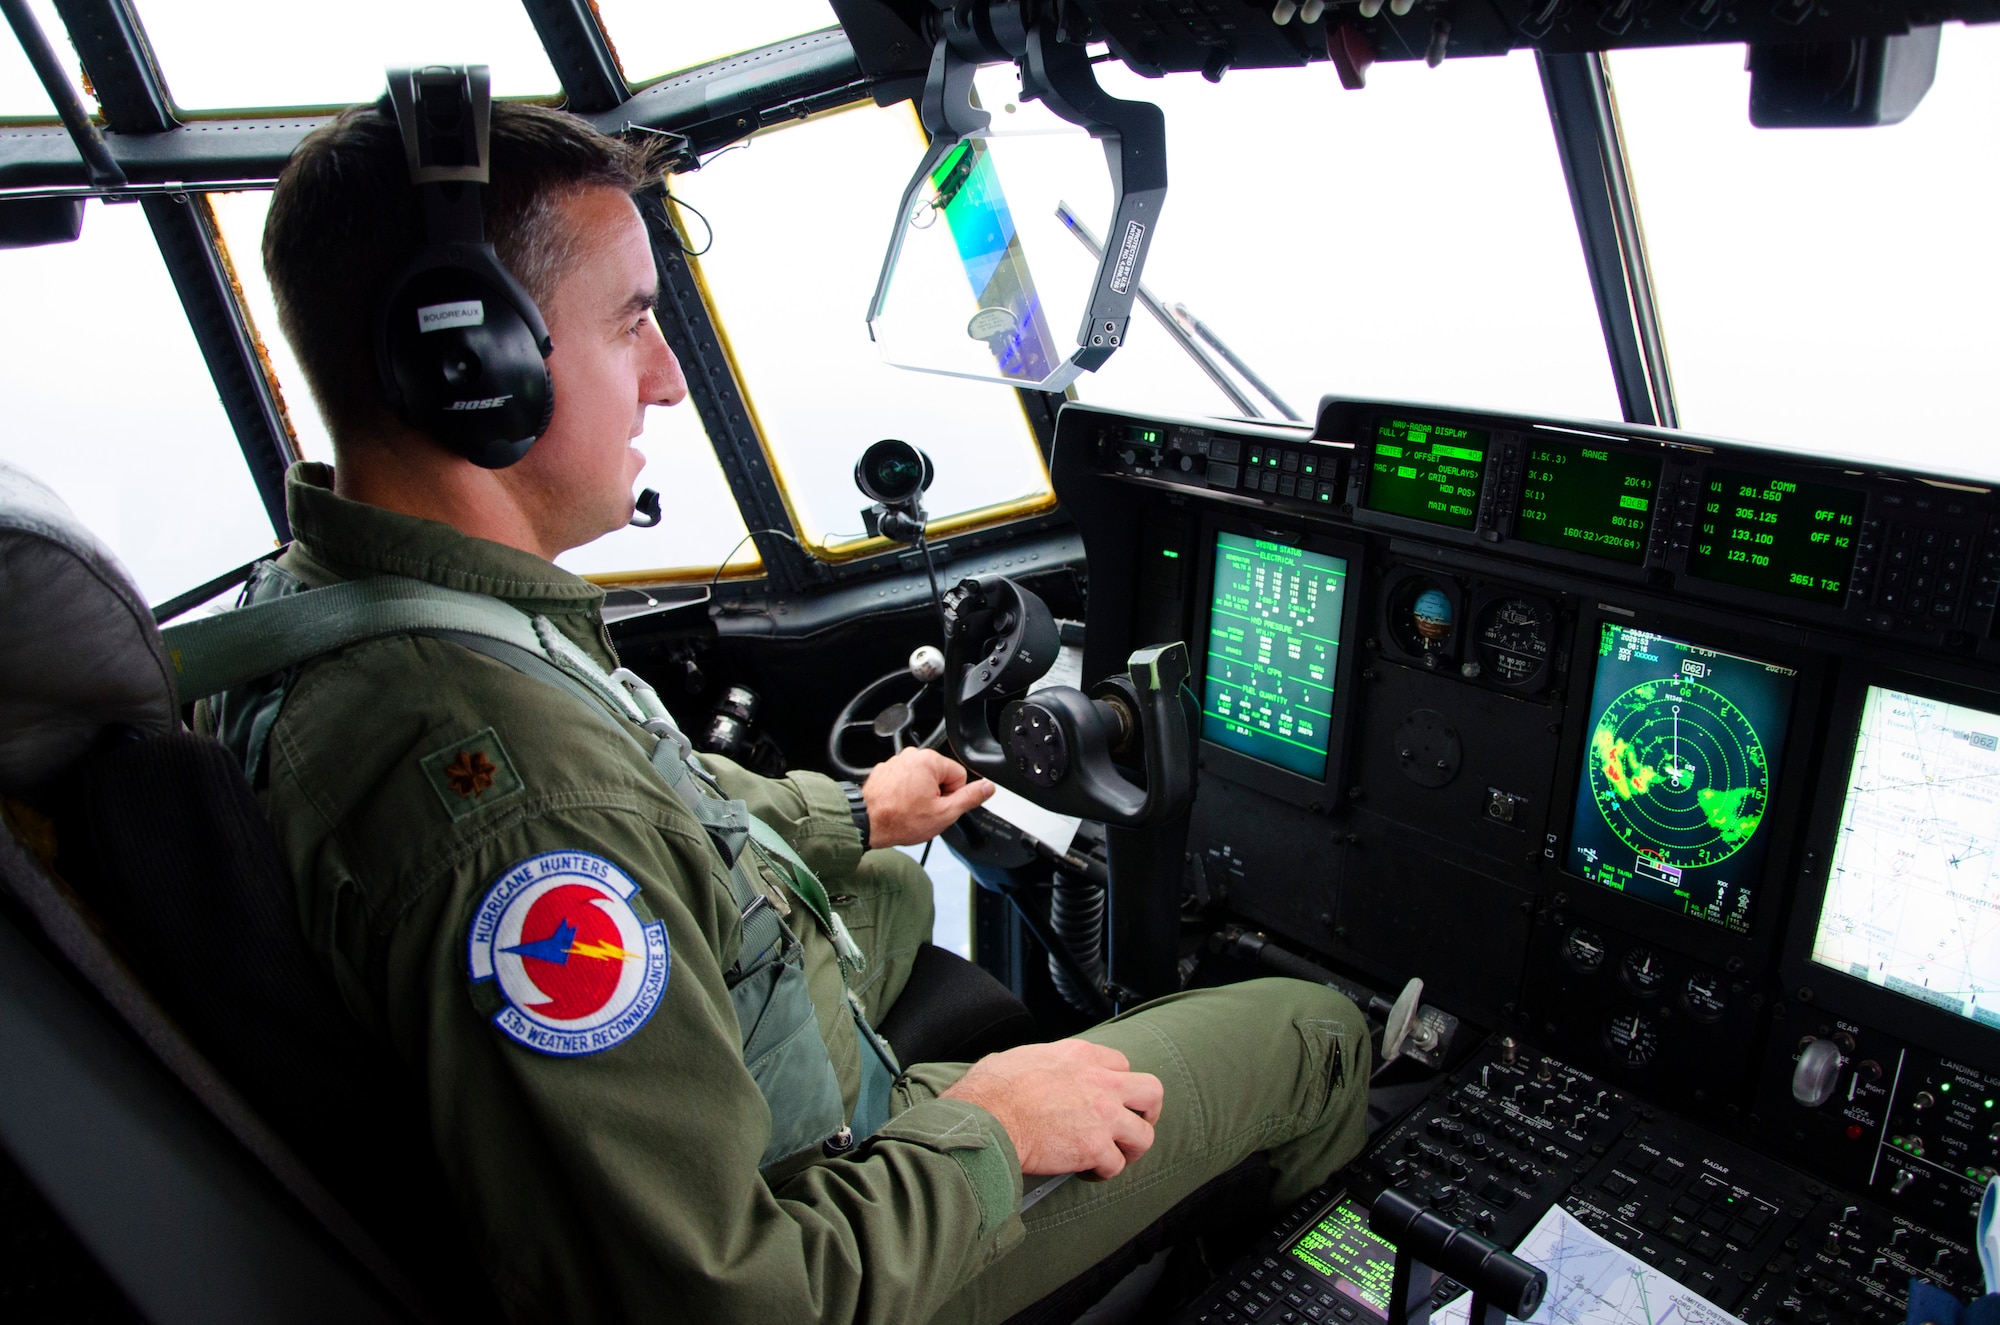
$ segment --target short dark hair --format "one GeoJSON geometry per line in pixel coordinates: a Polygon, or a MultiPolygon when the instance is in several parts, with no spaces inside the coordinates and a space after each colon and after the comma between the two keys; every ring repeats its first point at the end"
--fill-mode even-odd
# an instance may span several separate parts
{"type": "MultiPolygon", "coordinates": [[[[264,231],[263,257],[282,325],[337,446],[386,425],[391,419],[373,358],[374,325],[391,279],[423,247],[422,219],[397,126],[383,104],[351,108],[301,142],[276,184],[264,231]]],[[[546,303],[575,258],[574,237],[557,222],[556,203],[578,192],[602,186],[635,193],[658,176],[651,148],[608,136],[574,115],[530,104],[495,101],[490,120],[490,181],[482,198],[486,234],[502,262],[539,303],[546,303]]]]}

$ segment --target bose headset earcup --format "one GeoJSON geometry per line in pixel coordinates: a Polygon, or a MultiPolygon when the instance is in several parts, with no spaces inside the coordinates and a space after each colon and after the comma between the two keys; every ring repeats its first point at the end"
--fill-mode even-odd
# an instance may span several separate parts
{"type": "Polygon", "coordinates": [[[538,308],[484,240],[481,195],[489,176],[490,82],[486,65],[389,70],[389,96],[423,212],[425,247],[391,282],[377,322],[375,351],[384,397],[401,419],[479,466],[498,469],[520,460],[549,424],[555,402],[546,360],[553,347],[538,308]]]}

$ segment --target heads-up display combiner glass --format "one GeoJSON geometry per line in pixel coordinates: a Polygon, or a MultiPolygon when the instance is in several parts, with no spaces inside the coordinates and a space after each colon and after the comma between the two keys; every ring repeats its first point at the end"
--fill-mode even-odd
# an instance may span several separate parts
{"type": "Polygon", "coordinates": [[[1336,670],[1348,569],[1346,558],[1220,530],[1216,536],[1202,711],[1202,738],[1252,758],[1313,779],[1325,777],[1331,731],[1336,670]]]}
{"type": "Polygon", "coordinates": [[[1985,1026],[2000,1026],[2000,804],[2000,713],[1888,688],[1870,685],[1863,706],[1811,957],[1820,965],[1985,1026]]]}
{"type": "Polygon", "coordinates": [[[1607,621],[1602,627],[1586,747],[1575,796],[1566,868],[1590,882],[1738,933],[1748,933],[1754,893],[1763,868],[1769,835],[1765,825],[1785,743],[1797,675],[1795,670],[1607,621]]]}

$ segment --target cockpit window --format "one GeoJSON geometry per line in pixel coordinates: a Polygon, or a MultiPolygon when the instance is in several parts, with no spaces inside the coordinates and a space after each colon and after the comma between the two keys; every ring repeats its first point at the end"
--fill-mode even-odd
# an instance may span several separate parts
{"type": "Polygon", "coordinates": [[[1982,311],[2000,305],[2000,267],[1991,242],[2000,184],[2000,28],[1950,25],[1943,34],[1934,87],[1903,124],[1865,129],[1762,130],[1747,122],[1749,80],[1740,46],[1614,51],[1609,62],[1654,277],[1683,427],[1827,454],[1872,457],[1957,473],[2000,478],[2000,455],[1993,450],[1991,388],[1994,341],[1982,311]]]}
{"type": "MultiPolygon", "coordinates": [[[[821,553],[851,551],[865,539],[852,467],[868,444],[887,436],[909,441],[932,455],[938,475],[925,500],[935,530],[1000,519],[1053,505],[1048,476],[1017,394],[1005,386],[910,372],[887,365],[869,339],[864,320],[898,195],[925,148],[913,110],[901,106],[847,110],[755,137],[746,148],[716,154],[701,170],[673,178],[673,193],[705,216],[713,238],[698,264],[768,451],[803,537],[821,553]]],[[[693,248],[708,239],[701,218],[683,214],[693,248]]]]}
{"type": "Polygon", "coordinates": [[[8,317],[0,318],[0,357],[7,402],[7,425],[0,429],[0,457],[49,484],[125,564],[150,602],[162,602],[273,549],[275,535],[140,206],[90,202],[78,243],[0,251],[0,288],[7,292],[8,317]]]}
{"type": "Polygon", "coordinates": [[[371,101],[382,95],[384,66],[447,62],[482,62],[490,65],[495,96],[560,96],[560,84],[524,7],[515,0],[335,0],[277,3],[267,0],[137,0],[137,9],[170,92],[179,107],[191,110],[348,104],[371,101]]]}
{"type": "MultiPolygon", "coordinates": [[[[1307,419],[1325,392],[1488,404],[1499,408],[1617,418],[1617,399],[1534,57],[1523,52],[1497,58],[1377,63],[1362,90],[1343,92],[1330,68],[1232,71],[1216,86],[1191,73],[1146,81],[1113,62],[1096,66],[1101,82],[1119,95],[1156,101],[1167,116],[1170,189],[1143,281],[1166,305],[1181,303],[1307,419]]],[[[1148,314],[1135,312],[1128,344],[1075,388],[1084,401],[1177,412],[1234,413],[1235,407],[1148,314]]],[[[1277,411],[1245,387],[1265,414],[1277,411]]]]}
{"type": "MultiPolygon", "coordinates": [[[[745,525],[722,473],[713,448],[691,402],[677,406],[648,410],[646,431],[636,443],[649,459],[638,485],[656,487],[663,495],[664,519],[654,528],[621,530],[557,559],[563,568],[611,583],[706,577],[745,533],[745,525]]],[[[261,240],[271,194],[259,191],[216,195],[212,198],[225,248],[231,256],[247,311],[263,342],[276,384],[282,393],[302,456],[331,460],[331,445],[308,387],[281,331],[261,259],[261,240]]],[[[730,573],[752,572],[762,565],[754,544],[744,541],[730,562],[730,573]]]]}
{"type": "MultiPolygon", "coordinates": [[[[20,45],[13,37],[11,30],[0,31],[0,117],[28,117],[54,119],[56,112],[20,45]]],[[[63,30],[52,0],[29,0],[29,7],[43,30],[55,44],[58,55],[64,58],[86,106],[93,105],[76,77],[79,67],[62,36],[63,30]]]]}
{"type": "Polygon", "coordinates": [[[835,15],[827,0],[759,0],[755,3],[719,4],[664,4],[654,0],[596,0],[594,7],[629,81],[634,84],[835,24],[835,15]]]}

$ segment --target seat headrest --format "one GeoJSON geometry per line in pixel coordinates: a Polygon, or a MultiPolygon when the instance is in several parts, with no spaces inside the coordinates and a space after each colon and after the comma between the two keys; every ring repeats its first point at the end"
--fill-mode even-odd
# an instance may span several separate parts
{"type": "Polygon", "coordinates": [[[0,630],[6,642],[0,649],[0,793],[20,795],[44,783],[80,758],[106,728],[119,723],[151,736],[172,730],[177,724],[170,670],[151,612],[124,567],[53,491],[26,472],[0,461],[0,630]]]}

